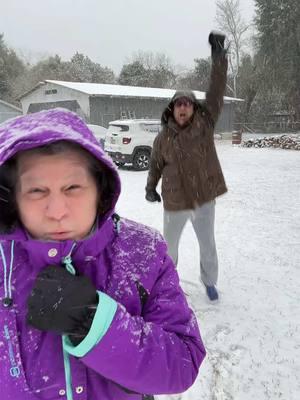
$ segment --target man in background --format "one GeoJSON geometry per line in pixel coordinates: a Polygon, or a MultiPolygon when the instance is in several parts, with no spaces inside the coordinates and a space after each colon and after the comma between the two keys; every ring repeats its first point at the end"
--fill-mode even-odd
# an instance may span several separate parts
{"type": "Polygon", "coordinates": [[[146,199],[151,202],[162,201],[156,190],[157,184],[162,176],[162,192],[164,211],[164,236],[168,244],[168,252],[177,265],[179,241],[187,220],[191,221],[199,243],[200,251],[200,265],[201,279],[205,286],[208,298],[213,301],[218,299],[218,292],[216,286],[218,275],[218,262],[214,231],[215,209],[215,198],[225,193],[227,189],[217,155],[214,142],[214,129],[223,105],[223,96],[225,91],[228,62],[224,46],[225,36],[212,32],[209,36],[209,41],[211,48],[212,63],[209,89],[206,94],[206,100],[200,104],[192,91],[177,91],[164,111],[161,119],[163,128],[154,141],[146,188],[146,199]]]}

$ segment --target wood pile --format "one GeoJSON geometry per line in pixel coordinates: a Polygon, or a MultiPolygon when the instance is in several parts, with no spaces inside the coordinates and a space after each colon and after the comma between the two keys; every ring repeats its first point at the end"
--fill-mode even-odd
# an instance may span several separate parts
{"type": "Polygon", "coordinates": [[[282,134],[284,135],[273,136],[260,138],[250,139],[244,140],[242,143],[242,147],[248,147],[263,148],[268,147],[285,149],[300,150],[300,135],[292,135],[282,134]]]}

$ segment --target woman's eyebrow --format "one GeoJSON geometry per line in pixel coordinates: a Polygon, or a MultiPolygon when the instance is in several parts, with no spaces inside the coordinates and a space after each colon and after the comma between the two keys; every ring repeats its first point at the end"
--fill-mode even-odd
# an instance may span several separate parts
{"type": "Polygon", "coordinates": [[[22,183],[26,183],[28,184],[35,183],[40,180],[42,179],[37,177],[28,176],[26,172],[19,174],[19,178],[22,178],[22,183]]]}

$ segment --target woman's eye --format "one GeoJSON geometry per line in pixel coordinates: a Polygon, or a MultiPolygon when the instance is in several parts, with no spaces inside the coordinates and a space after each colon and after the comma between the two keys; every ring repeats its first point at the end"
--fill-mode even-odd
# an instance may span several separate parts
{"type": "Polygon", "coordinates": [[[34,200],[35,199],[39,199],[44,197],[46,192],[45,190],[38,188],[32,188],[27,191],[27,196],[29,196],[29,198],[34,200]]]}
{"type": "Polygon", "coordinates": [[[80,188],[80,186],[78,185],[72,185],[68,187],[67,190],[68,191],[72,191],[80,188]]]}
{"type": "Polygon", "coordinates": [[[43,190],[38,188],[33,188],[29,190],[28,193],[32,194],[37,193],[43,193],[43,190]]]}

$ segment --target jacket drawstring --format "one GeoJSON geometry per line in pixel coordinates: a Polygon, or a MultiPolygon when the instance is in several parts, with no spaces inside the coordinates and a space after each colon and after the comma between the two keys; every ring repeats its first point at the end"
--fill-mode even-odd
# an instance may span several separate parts
{"type": "Polygon", "coordinates": [[[67,256],[63,257],[62,262],[65,266],[68,272],[75,276],[76,272],[76,271],[72,263],[72,259],[71,256],[72,252],[76,245],[76,241],[75,243],[74,242],[69,253],[67,256]]]}
{"type": "Polygon", "coordinates": [[[62,335],[62,340],[63,356],[64,366],[65,376],[66,388],[67,400],[73,400],[72,385],[72,379],[70,362],[70,358],[69,353],[65,350],[64,345],[63,337],[62,335]]]}
{"type": "Polygon", "coordinates": [[[13,302],[12,295],[11,282],[13,265],[14,257],[14,240],[12,240],[11,245],[11,253],[9,270],[8,272],[7,266],[6,259],[2,244],[0,242],[0,252],[2,260],[4,272],[4,297],[2,300],[2,302],[5,307],[9,307],[11,306],[13,302]]]}
{"type": "MultiPolygon", "coordinates": [[[[70,358],[69,353],[65,350],[63,336],[62,338],[63,358],[64,362],[65,380],[66,384],[66,388],[67,400],[73,400],[72,385],[72,379],[70,362],[70,358]]],[[[68,255],[64,257],[63,256],[62,263],[64,265],[66,269],[70,274],[75,275],[76,271],[72,263],[72,258],[71,256],[72,252],[76,245],[76,242],[74,242],[68,255]]]]}

